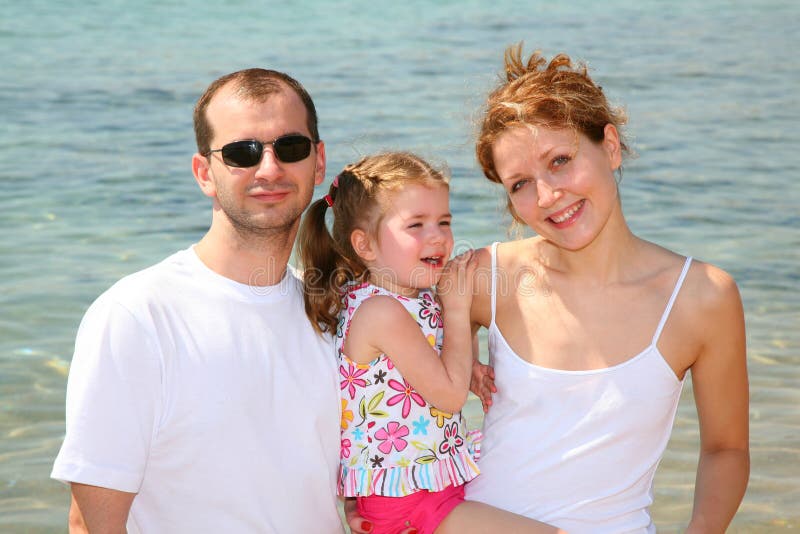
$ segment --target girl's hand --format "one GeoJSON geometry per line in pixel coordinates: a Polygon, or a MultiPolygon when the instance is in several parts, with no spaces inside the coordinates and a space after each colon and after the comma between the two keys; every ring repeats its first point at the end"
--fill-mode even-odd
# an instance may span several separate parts
{"type": "Polygon", "coordinates": [[[496,393],[497,389],[494,382],[495,377],[493,367],[480,363],[476,358],[473,363],[471,380],[470,385],[470,391],[474,393],[481,401],[484,413],[487,413],[492,403],[492,393],[496,393]]]}
{"type": "Polygon", "coordinates": [[[440,301],[444,313],[461,312],[469,312],[473,296],[473,276],[477,264],[474,251],[471,249],[450,260],[445,266],[436,287],[437,295],[440,301]]]}

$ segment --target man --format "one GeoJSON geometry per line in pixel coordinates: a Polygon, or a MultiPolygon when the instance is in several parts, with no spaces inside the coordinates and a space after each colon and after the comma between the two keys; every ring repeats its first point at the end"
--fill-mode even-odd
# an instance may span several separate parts
{"type": "Polygon", "coordinates": [[[336,507],[336,481],[339,447],[339,404],[335,362],[328,340],[317,336],[305,316],[300,282],[287,264],[302,213],[325,174],[325,147],[318,134],[316,112],[309,94],[291,77],[275,71],[251,69],[227,75],[212,83],[197,103],[194,118],[198,149],[191,167],[202,192],[213,200],[212,225],[200,242],[141,272],[125,277],[95,301],[80,324],[67,390],[67,433],[51,476],[71,484],[70,527],[76,531],[150,533],[245,532],[330,533],[342,531],[336,507]]]}

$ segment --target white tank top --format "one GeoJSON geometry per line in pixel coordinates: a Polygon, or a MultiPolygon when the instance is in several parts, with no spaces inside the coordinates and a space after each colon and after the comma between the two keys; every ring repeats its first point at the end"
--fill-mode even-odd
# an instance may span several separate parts
{"type": "Polygon", "coordinates": [[[494,368],[498,390],[484,422],[484,437],[479,464],[482,474],[467,485],[467,499],[483,502],[558,526],[573,534],[590,533],[656,532],[648,510],[653,500],[653,477],[669,438],[683,383],[676,376],[657,348],[657,342],[691,263],[691,257],[687,259],[649,346],[627,361],[608,368],[582,371],[567,371],[541,367],[522,360],[510,347],[495,323],[497,246],[492,245],[492,271],[491,322],[488,333],[490,361],[494,368]]]}

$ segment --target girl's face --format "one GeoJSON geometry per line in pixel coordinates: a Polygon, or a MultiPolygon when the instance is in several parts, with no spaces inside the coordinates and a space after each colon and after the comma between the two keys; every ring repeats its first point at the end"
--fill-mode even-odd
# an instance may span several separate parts
{"type": "Polygon", "coordinates": [[[388,195],[386,204],[388,208],[379,225],[375,236],[369,237],[369,250],[364,258],[370,269],[372,282],[402,295],[416,296],[419,289],[428,288],[436,284],[453,249],[453,240],[449,207],[449,190],[444,184],[430,187],[419,184],[412,184],[388,195]]]}
{"type": "Polygon", "coordinates": [[[519,218],[539,235],[558,246],[570,250],[579,250],[592,242],[615,213],[621,217],[617,185],[613,172],[621,165],[621,154],[617,130],[611,125],[606,125],[605,140],[598,144],[570,129],[560,129],[515,127],[501,134],[492,149],[497,173],[519,218]]]}

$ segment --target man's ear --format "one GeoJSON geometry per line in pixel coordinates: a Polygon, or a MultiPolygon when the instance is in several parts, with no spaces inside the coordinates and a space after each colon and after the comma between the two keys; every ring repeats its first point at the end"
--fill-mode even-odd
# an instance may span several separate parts
{"type": "Polygon", "coordinates": [[[350,236],[351,245],[358,256],[365,261],[374,261],[376,257],[374,244],[367,233],[361,229],[355,229],[350,236]]]}
{"type": "Polygon", "coordinates": [[[324,142],[320,140],[317,145],[316,153],[315,166],[315,180],[314,185],[320,185],[324,181],[326,169],[326,160],[325,147],[324,142]]]}
{"type": "Polygon", "coordinates": [[[213,173],[210,168],[210,160],[204,156],[198,153],[195,153],[192,158],[192,172],[202,192],[209,197],[216,197],[216,187],[213,178],[213,173]]]}

